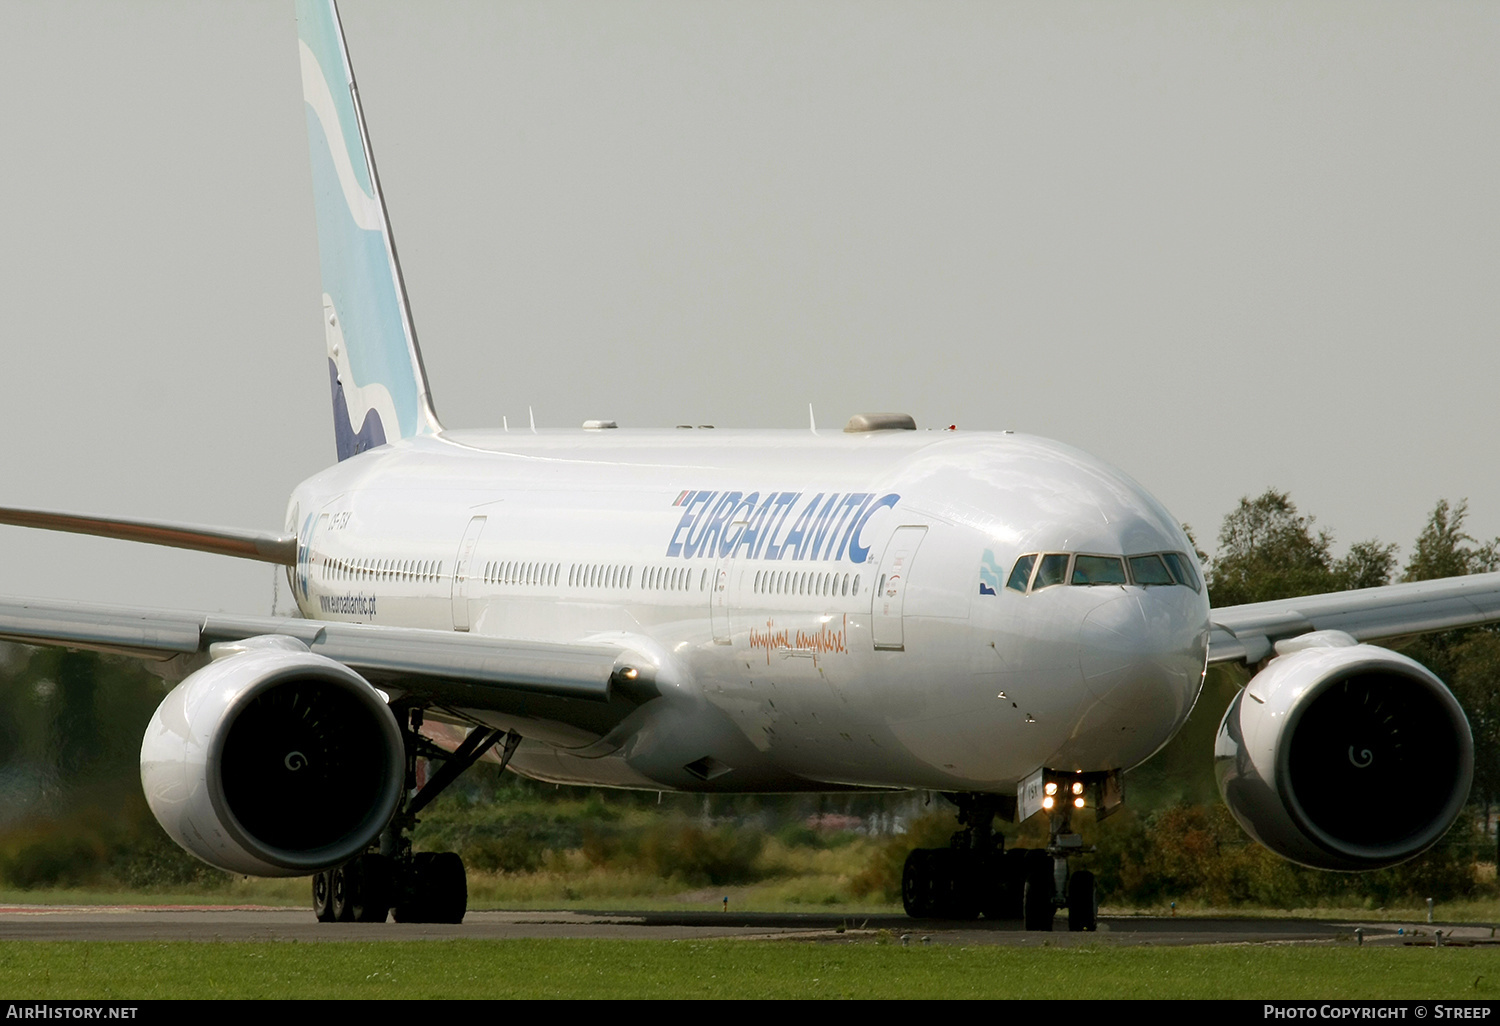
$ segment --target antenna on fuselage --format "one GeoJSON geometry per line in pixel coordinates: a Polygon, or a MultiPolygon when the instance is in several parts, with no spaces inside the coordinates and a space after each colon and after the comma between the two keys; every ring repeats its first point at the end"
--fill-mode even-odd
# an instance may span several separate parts
{"type": "Polygon", "coordinates": [[[530,426],[532,433],[536,433],[536,427],[534,413],[534,408],[528,405],[528,412],[530,419],[530,426]]]}
{"type": "Polygon", "coordinates": [[[502,415],[502,422],[503,430],[508,433],[508,418],[502,415]]]}
{"type": "Polygon", "coordinates": [[[809,402],[808,406],[810,431],[815,434],[817,433],[815,418],[813,408],[813,404],[809,402]]]}

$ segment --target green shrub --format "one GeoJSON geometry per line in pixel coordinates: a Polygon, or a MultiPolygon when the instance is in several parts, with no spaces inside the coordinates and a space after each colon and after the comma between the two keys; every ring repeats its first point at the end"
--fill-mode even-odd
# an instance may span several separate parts
{"type": "Polygon", "coordinates": [[[1179,900],[1223,907],[1247,904],[1287,909],[1337,903],[1378,906],[1475,896],[1481,891],[1476,858],[1480,840],[1476,821],[1467,815],[1432,849],[1414,860],[1380,871],[1353,873],[1314,870],[1289,862],[1248,838],[1221,803],[1210,806],[1179,804],[1141,815],[1125,810],[1098,830],[1098,853],[1092,865],[1107,901],[1148,908],[1179,900]]]}
{"type": "Polygon", "coordinates": [[[776,839],[787,847],[821,847],[822,839],[818,833],[803,822],[794,822],[786,825],[776,832],[776,839]]]}
{"type": "Polygon", "coordinates": [[[55,835],[48,833],[26,838],[13,838],[14,847],[0,855],[0,874],[10,885],[23,889],[50,887],[78,887],[92,884],[99,879],[106,857],[103,847],[93,839],[72,834],[55,835]]]}
{"type": "Polygon", "coordinates": [[[632,870],[650,873],[664,879],[675,879],[689,885],[750,883],[759,878],[756,862],[764,843],[764,836],[758,831],[725,826],[705,829],[695,824],[674,820],[626,830],[591,829],[585,832],[582,851],[591,864],[602,868],[632,870]]]}

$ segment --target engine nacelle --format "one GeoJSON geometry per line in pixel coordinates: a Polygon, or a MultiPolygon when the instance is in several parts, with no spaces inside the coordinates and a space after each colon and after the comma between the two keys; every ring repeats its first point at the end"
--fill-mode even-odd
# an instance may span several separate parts
{"type": "Polygon", "coordinates": [[[1259,842],[1285,858],[1317,869],[1368,870],[1394,865],[1422,853],[1445,833],[1465,805],[1473,773],[1473,743],[1468,721],[1455,698],[1438,678],[1413,660],[1389,650],[1359,643],[1341,632],[1324,631],[1278,644],[1279,655],[1233,700],[1222,721],[1215,746],[1215,766],[1221,795],[1240,825],[1259,842]]]}
{"type": "Polygon", "coordinates": [[[357,673],[287,637],[269,636],[213,647],[214,661],[183,680],[160,704],[146,732],[141,751],[142,784],[151,810],[166,832],[189,853],[218,868],[256,876],[303,876],[334,866],[362,852],[388,823],[399,802],[404,774],[404,749],[399,727],[381,695],[357,673]]]}

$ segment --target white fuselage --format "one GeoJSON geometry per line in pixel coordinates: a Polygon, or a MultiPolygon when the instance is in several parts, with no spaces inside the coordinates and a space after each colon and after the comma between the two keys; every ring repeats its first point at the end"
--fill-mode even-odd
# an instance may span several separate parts
{"type": "Polygon", "coordinates": [[[1130,478],[1075,449],[1015,434],[891,431],[859,433],[697,431],[451,432],[389,444],[347,460],[300,484],[290,500],[288,527],[301,541],[292,587],[306,617],[432,628],[539,641],[622,643],[648,656],[660,694],[620,723],[594,731],[539,716],[462,707],[456,716],[516,730],[527,739],[512,765],[546,780],[636,787],[747,791],[891,786],[1008,793],[1036,769],[1099,771],[1135,766],[1166,742],[1184,722],[1200,687],[1207,648],[1208,600],[1202,586],[1137,584],[1005,587],[1022,555],[1193,553],[1177,522],[1130,478]]]}

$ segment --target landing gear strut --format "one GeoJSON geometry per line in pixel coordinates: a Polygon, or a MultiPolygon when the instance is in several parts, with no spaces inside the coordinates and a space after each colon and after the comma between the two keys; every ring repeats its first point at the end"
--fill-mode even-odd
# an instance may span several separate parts
{"type": "Polygon", "coordinates": [[[521,739],[517,733],[476,727],[452,754],[440,749],[419,734],[423,716],[421,708],[409,708],[402,724],[406,761],[406,778],[402,805],[382,833],[378,852],[367,852],[342,865],[315,875],[312,882],[313,909],[320,922],[383,922],[392,914],[397,922],[461,923],[467,908],[466,869],[457,853],[412,853],[409,834],[418,822],[417,814],[502,739],[501,766],[507,765],[521,739]],[[443,760],[439,769],[416,794],[416,759],[420,756],[443,760]]]}
{"type": "Polygon", "coordinates": [[[1049,842],[1044,849],[1005,849],[1004,838],[992,829],[996,815],[1014,820],[1017,800],[1004,796],[976,794],[944,795],[957,805],[961,829],[953,835],[948,848],[913,850],[908,856],[903,870],[902,896],[906,914],[919,918],[972,919],[982,915],[987,919],[1022,920],[1027,930],[1051,931],[1058,908],[1067,908],[1069,931],[1097,930],[1097,890],[1093,874],[1087,871],[1069,872],[1068,858],[1091,852],[1071,829],[1072,798],[1083,792],[1070,792],[1068,801],[1058,801],[1045,806],[1049,819],[1049,842]]]}

